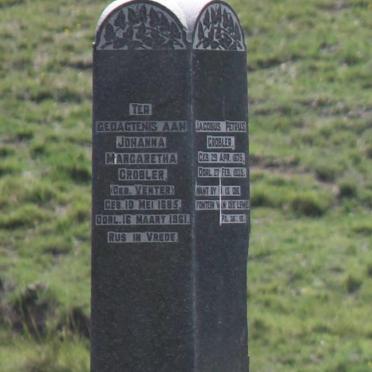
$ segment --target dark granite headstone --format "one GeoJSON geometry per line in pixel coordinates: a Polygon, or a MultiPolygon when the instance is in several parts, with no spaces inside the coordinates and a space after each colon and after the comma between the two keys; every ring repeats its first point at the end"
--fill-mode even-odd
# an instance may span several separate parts
{"type": "Polygon", "coordinates": [[[248,145],[246,56],[243,32],[234,11],[224,2],[196,1],[121,1],[111,4],[103,14],[98,24],[94,53],[93,185],[92,256],[92,372],[248,372],[246,280],[249,222],[248,145]]]}

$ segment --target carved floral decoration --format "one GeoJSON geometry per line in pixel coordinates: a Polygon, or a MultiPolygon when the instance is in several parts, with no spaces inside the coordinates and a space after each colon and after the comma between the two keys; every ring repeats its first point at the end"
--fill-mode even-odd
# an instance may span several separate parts
{"type": "Polygon", "coordinates": [[[102,50],[156,50],[179,49],[186,49],[187,45],[185,32],[171,16],[160,8],[149,4],[134,5],[123,8],[110,17],[110,18],[102,30],[97,49],[102,50]]]}
{"type": "Polygon", "coordinates": [[[222,4],[216,4],[210,6],[205,10],[200,19],[198,24],[194,41],[194,49],[223,51],[245,51],[244,39],[241,27],[237,18],[230,8],[222,4]]]}

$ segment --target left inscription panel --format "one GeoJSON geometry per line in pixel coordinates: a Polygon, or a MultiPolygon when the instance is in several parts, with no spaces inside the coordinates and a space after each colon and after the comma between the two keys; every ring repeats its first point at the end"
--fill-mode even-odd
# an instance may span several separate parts
{"type": "Polygon", "coordinates": [[[192,156],[190,147],[192,131],[188,121],[187,48],[185,29],[173,14],[155,3],[140,3],[136,2],[112,10],[102,22],[98,30],[94,53],[93,179],[93,203],[92,234],[93,256],[92,331],[93,335],[92,366],[93,371],[153,370],[167,363],[175,370],[182,371],[187,366],[188,360],[180,360],[179,355],[191,355],[190,314],[192,309],[184,308],[185,298],[180,293],[188,293],[190,288],[192,184],[191,175],[192,156]],[[165,308],[174,310],[163,314],[165,308]],[[180,343],[184,349],[182,354],[179,349],[180,343]],[[119,346],[121,356],[116,355],[119,346]],[[164,340],[159,344],[156,337],[164,340]]]}

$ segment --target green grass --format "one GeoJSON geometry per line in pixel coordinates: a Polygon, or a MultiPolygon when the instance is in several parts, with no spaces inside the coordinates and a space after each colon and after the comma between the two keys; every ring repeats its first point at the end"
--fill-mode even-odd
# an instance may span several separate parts
{"type": "MultiPolygon", "coordinates": [[[[249,54],[250,113],[253,223],[250,253],[249,284],[250,351],[253,372],[283,371],[372,372],[372,227],[371,220],[372,198],[372,3],[368,0],[230,0],[238,11],[248,38],[249,54]]],[[[57,3],[47,0],[0,0],[0,372],[37,372],[88,371],[89,345],[86,335],[86,325],[89,319],[90,271],[89,215],[90,209],[91,74],[91,49],[96,20],[107,2],[95,0],[62,0],[57,3]]]]}

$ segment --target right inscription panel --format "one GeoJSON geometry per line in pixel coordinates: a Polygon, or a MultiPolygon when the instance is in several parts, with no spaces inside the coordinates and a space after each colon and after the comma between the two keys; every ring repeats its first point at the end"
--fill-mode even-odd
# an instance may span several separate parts
{"type": "Polygon", "coordinates": [[[221,372],[229,371],[246,372],[248,368],[247,353],[247,302],[246,269],[248,249],[249,215],[248,126],[247,69],[246,52],[243,33],[236,15],[229,6],[222,3],[213,3],[203,11],[196,25],[193,46],[193,77],[194,81],[193,104],[193,122],[195,154],[194,158],[195,180],[195,237],[197,310],[197,364],[200,371],[221,372]]]}

